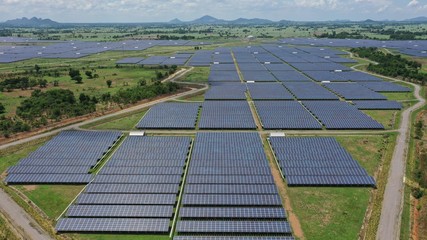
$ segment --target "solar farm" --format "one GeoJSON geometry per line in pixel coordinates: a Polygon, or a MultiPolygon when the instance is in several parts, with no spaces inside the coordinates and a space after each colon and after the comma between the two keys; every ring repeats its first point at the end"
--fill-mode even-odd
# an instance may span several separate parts
{"type": "MultiPolygon", "coordinates": [[[[4,181],[6,185],[19,189],[32,186],[79,186],[81,190],[56,217],[53,226],[56,236],[100,236],[148,239],[195,240],[290,240],[302,238],[295,228],[306,228],[310,219],[303,211],[315,215],[312,200],[326,192],[332,192],[331,197],[352,201],[359,212],[352,212],[351,206],[339,213],[357,218],[342,225],[346,229],[350,224],[360,228],[350,232],[356,237],[359,232],[370,194],[383,186],[379,169],[391,141],[397,137],[391,134],[398,126],[379,120],[378,115],[393,114],[394,121],[409,104],[392,98],[390,94],[411,94],[413,88],[350,68],[357,63],[345,52],[331,47],[326,41],[307,39],[284,39],[274,43],[225,47],[194,41],[130,40],[119,42],[88,43],[84,42],[58,42],[43,48],[36,46],[11,48],[1,45],[0,62],[7,63],[38,58],[80,58],[108,51],[136,52],[158,47],[203,46],[203,50],[170,54],[156,54],[146,57],[124,57],[113,61],[118,67],[172,65],[187,69],[209,68],[206,79],[207,90],[201,94],[203,100],[181,98],[149,104],[132,124],[132,129],[121,128],[121,121],[133,121],[136,115],[131,113],[114,121],[114,128],[99,129],[90,127],[63,131],[42,143],[6,170],[4,181]]],[[[331,214],[332,205],[316,205],[317,214],[331,214]]],[[[350,44],[336,40],[333,47],[350,44]]],[[[367,41],[367,45],[375,45],[376,41],[367,41]]],[[[340,239],[332,234],[329,239],[340,239]]]]}

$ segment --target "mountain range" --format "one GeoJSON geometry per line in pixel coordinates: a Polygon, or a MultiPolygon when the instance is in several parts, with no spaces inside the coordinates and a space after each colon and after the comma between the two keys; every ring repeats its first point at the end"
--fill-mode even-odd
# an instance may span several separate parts
{"type": "MultiPolygon", "coordinates": [[[[220,19],[207,15],[190,21],[183,21],[176,18],[168,22],[160,24],[185,25],[207,25],[211,24],[216,25],[226,24],[233,25],[253,25],[276,24],[285,24],[295,22],[287,20],[275,21],[266,19],[256,18],[240,18],[233,20],[228,20],[220,19]]],[[[25,27],[44,28],[48,28],[74,25],[71,23],[61,23],[54,21],[50,19],[45,19],[33,17],[34,18],[27,18],[23,17],[18,19],[10,20],[0,24],[0,25],[8,27],[25,27]]],[[[369,19],[362,21],[339,20],[331,21],[325,21],[323,22],[350,23],[359,23],[372,24],[378,22],[382,22],[423,23],[423,22],[427,23],[427,17],[418,17],[399,21],[392,21],[388,20],[380,21],[376,21],[369,19]]],[[[301,23],[303,21],[297,21],[301,23]]],[[[309,22],[314,22],[312,21],[306,21],[309,22]]]]}

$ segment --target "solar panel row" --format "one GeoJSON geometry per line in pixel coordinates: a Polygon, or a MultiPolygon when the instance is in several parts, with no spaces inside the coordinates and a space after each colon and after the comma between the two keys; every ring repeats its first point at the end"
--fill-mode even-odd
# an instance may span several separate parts
{"type": "Polygon", "coordinates": [[[4,181],[8,184],[84,184],[90,182],[93,176],[89,174],[90,169],[100,160],[109,149],[121,136],[120,132],[65,131],[64,131],[58,135],[44,145],[33,152],[26,158],[22,159],[19,163],[8,170],[8,175],[4,181]]]}
{"type": "Polygon", "coordinates": [[[199,110],[201,104],[197,103],[161,103],[151,108],[139,122],[137,125],[137,129],[193,129],[196,127],[196,123],[199,110]]]}
{"type": "Polygon", "coordinates": [[[271,137],[269,140],[283,174],[289,186],[375,186],[375,180],[367,174],[367,173],[349,153],[337,142],[335,138],[329,137],[271,137]]]}
{"type": "Polygon", "coordinates": [[[312,112],[327,129],[384,129],[384,126],[373,119],[367,115],[360,111],[355,107],[345,102],[339,101],[304,101],[303,104],[307,107],[310,112],[312,112]]]}
{"type": "Polygon", "coordinates": [[[167,233],[170,229],[170,222],[173,216],[179,192],[184,167],[190,147],[191,137],[150,137],[130,136],[120,145],[107,164],[96,177],[78,197],[74,204],[68,210],[64,218],[59,221],[56,227],[58,232],[106,232],[129,233],[167,233]],[[161,162],[160,166],[154,166],[145,167],[144,162],[148,162],[150,166],[155,162],[161,162]]]}
{"type": "Polygon", "coordinates": [[[237,239],[247,239],[242,236],[253,235],[290,235],[291,233],[289,225],[286,220],[286,215],[272,177],[259,135],[255,133],[215,133],[198,133],[194,144],[183,197],[177,228],[178,235],[186,235],[173,238],[176,239],[198,239],[194,234],[206,236],[214,234],[231,234],[237,239]],[[246,232],[245,228],[251,229],[246,232]]]}

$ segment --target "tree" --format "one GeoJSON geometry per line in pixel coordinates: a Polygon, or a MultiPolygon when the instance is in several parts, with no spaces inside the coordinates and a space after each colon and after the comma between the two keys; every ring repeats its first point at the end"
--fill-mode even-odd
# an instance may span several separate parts
{"type": "Polygon", "coordinates": [[[107,80],[106,83],[109,89],[110,87],[111,89],[112,81],[111,80],[107,80]]]}
{"type": "Polygon", "coordinates": [[[58,85],[59,87],[59,81],[58,80],[54,80],[53,82],[53,86],[57,87],[58,85]]]}
{"type": "Polygon", "coordinates": [[[138,82],[139,86],[146,86],[146,80],[143,79],[138,82]]]}
{"type": "Polygon", "coordinates": [[[3,104],[1,102],[0,105],[0,114],[6,113],[5,112],[5,108],[3,104]]]}
{"type": "Polygon", "coordinates": [[[34,67],[37,74],[39,73],[41,68],[40,67],[40,66],[36,64],[35,67],[34,67]]]}
{"type": "Polygon", "coordinates": [[[38,82],[38,83],[41,89],[42,88],[46,88],[47,86],[47,80],[43,79],[40,79],[38,82]]]}
{"type": "Polygon", "coordinates": [[[72,79],[75,80],[77,84],[81,84],[83,81],[82,82],[82,77],[80,76],[76,76],[72,79]]]}
{"type": "Polygon", "coordinates": [[[92,72],[90,71],[86,71],[85,74],[89,79],[92,79],[93,77],[92,72]]]}

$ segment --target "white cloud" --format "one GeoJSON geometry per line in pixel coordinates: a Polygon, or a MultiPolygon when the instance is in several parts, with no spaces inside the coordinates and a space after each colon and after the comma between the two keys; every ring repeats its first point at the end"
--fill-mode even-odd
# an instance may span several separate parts
{"type": "Polygon", "coordinates": [[[407,6],[410,7],[416,7],[420,4],[419,3],[417,0],[413,0],[409,2],[407,6]]]}
{"type": "Polygon", "coordinates": [[[294,2],[296,6],[302,7],[317,8],[327,8],[334,9],[338,7],[339,1],[337,0],[295,0],[294,2]]]}

